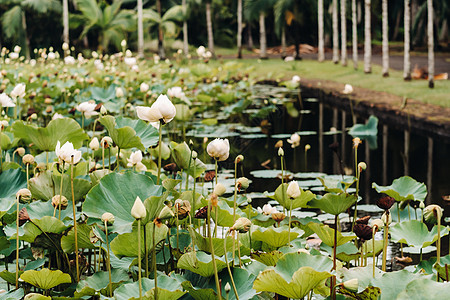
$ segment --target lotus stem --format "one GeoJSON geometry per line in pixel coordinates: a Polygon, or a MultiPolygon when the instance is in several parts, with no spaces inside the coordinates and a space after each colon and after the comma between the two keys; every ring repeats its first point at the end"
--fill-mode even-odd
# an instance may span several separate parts
{"type": "Polygon", "coordinates": [[[388,241],[389,227],[389,210],[386,210],[386,219],[387,221],[385,225],[384,237],[383,252],[382,271],[386,271],[387,250],[388,241]]]}
{"type": "MultiPolygon", "coordinates": [[[[20,194],[17,198],[17,203],[16,222],[16,289],[18,289],[19,270],[19,247],[20,243],[19,236],[19,211],[20,213],[19,205],[21,197],[20,194]]],[[[6,258],[5,261],[6,263],[6,258]]]]}
{"type": "Polygon", "coordinates": [[[85,117],[84,113],[82,113],[81,124],[81,128],[84,129],[84,121],[85,117]]]}
{"type": "MultiPolygon", "coordinates": [[[[230,233],[229,229],[225,235],[224,244],[224,254],[225,262],[227,266],[227,267],[230,277],[233,289],[237,300],[239,300],[238,292],[237,291],[232,274],[231,269],[228,263],[227,258],[227,246],[226,248],[227,235],[230,233]]],[[[234,243],[234,238],[233,240],[233,245],[234,243]]],[[[227,296],[228,298],[228,293],[227,296]]]]}
{"type": "MultiPolygon", "coordinates": [[[[108,236],[108,223],[106,219],[104,223],[105,227],[106,240],[107,256],[107,267],[109,278],[109,296],[111,297],[113,296],[112,287],[111,267],[110,264],[110,254],[108,236]]],[[[99,254],[100,254],[101,247],[101,243],[100,245],[99,254]]],[[[139,237],[138,239],[138,245],[139,243],[139,237]]],[[[100,261],[100,256],[99,258],[99,263],[100,261]]],[[[139,220],[138,221],[139,223],[139,220]]],[[[140,260],[139,261],[140,263],[140,260]]]]}
{"type": "MultiPolygon", "coordinates": [[[[26,163],[26,171],[27,185],[27,189],[29,189],[29,163],[26,163]]],[[[0,144],[1,146],[1,142],[0,140],[0,144]]],[[[1,148],[0,151],[1,153],[1,148]]],[[[1,156],[0,159],[1,161],[1,156]]],[[[0,135],[1,137],[1,133],[0,135]]]]}
{"type": "Polygon", "coordinates": [[[161,120],[160,122],[159,127],[159,135],[158,152],[158,162],[157,179],[157,185],[159,185],[160,181],[161,169],[162,157],[161,159],[162,148],[161,143],[162,145],[162,128],[163,124],[161,120]]]}
{"type": "MultiPolygon", "coordinates": [[[[217,211],[217,207],[215,207],[214,210],[215,210],[214,227],[214,237],[217,237],[217,220],[218,216],[217,211]]],[[[219,160],[215,159],[215,185],[217,185],[218,181],[218,161],[219,160]]],[[[215,187],[216,186],[213,186],[213,191],[215,187]]]]}
{"type": "Polygon", "coordinates": [[[102,166],[104,170],[105,168],[105,149],[103,143],[102,144],[102,166]]]}
{"type": "MultiPolygon", "coordinates": [[[[359,190],[360,176],[361,172],[358,170],[358,166],[357,168],[357,174],[356,189],[356,193],[355,191],[356,198],[354,214],[352,224],[352,232],[354,227],[354,226],[356,222],[357,216],[357,205],[359,198],[359,190]]],[[[357,150],[355,148],[355,155],[357,152],[357,150]]],[[[355,157],[355,162],[356,160],[356,156],[355,157]]]]}
{"type": "MultiPolygon", "coordinates": [[[[331,270],[336,270],[336,255],[337,249],[336,251],[337,245],[337,237],[338,225],[339,221],[338,219],[338,215],[335,215],[335,225],[334,238],[333,257],[333,269],[331,270]]],[[[334,275],[331,279],[331,295],[333,300],[337,299],[336,298],[335,283],[336,285],[336,278],[334,275]]]]}
{"type": "MultiPolygon", "coordinates": [[[[156,251],[155,237],[156,231],[156,225],[157,224],[153,223],[152,243],[153,249],[153,257],[152,257],[154,272],[154,283],[155,289],[154,296],[155,300],[158,300],[158,295],[157,276],[157,270],[156,251]]],[[[140,284],[140,287],[142,290],[141,286],[140,284]]]]}
{"type": "Polygon", "coordinates": [[[111,147],[108,147],[108,169],[111,170],[111,147]]]}
{"type": "MultiPolygon", "coordinates": [[[[438,238],[436,242],[437,252],[437,263],[440,264],[440,257],[441,239],[441,235],[440,231],[441,223],[440,216],[439,218],[438,216],[437,225],[437,230],[438,238]]],[[[439,216],[439,214],[437,215],[439,216]]]]}
{"type": "Polygon", "coordinates": [[[143,226],[144,240],[144,251],[145,269],[145,277],[149,278],[148,277],[149,275],[148,260],[148,254],[147,241],[147,237],[146,226],[143,226]]]}
{"type": "MultiPolygon", "coordinates": [[[[214,247],[212,239],[211,228],[210,220],[211,216],[211,201],[208,202],[207,211],[207,227],[209,242],[210,240],[211,256],[213,265],[215,281],[217,293],[217,299],[221,300],[221,292],[216,262],[215,263],[214,247]]],[[[217,167],[217,160],[216,162],[216,169],[217,167]]],[[[216,175],[217,177],[217,172],[216,175]]]]}
{"type": "Polygon", "coordinates": [[[176,240],[177,244],[176,246],[178,250],[180,250],[179,247],[179,223],[178,214],[179,204],[176,204],[175,210],[176,226],[176,240]]]}
{"type": "Polygon", "coordinates": [[[288,244],[290,248],[291,245],[290,233],[291,229],[291,221],[292,209],[293,199],[289,199],[291,200],[289,212],[288,230],[288,244]]]}
{"type": "MultiPolygon", "coordinates": [[[[139,299],[142,299],[142,280],[141,267],[142,269],[141,262],[141,220],[139,219],[137,219],[138,225],[138,273],[139,291],[139,299]]],[[[109,250],[109,247],[108,248],[109,250]]]]}
{"type": "MultiPolygon", "coordinates": [[[[400,206],[398,201],[397,203],[397,213],[398,221],[400,224],[400,206]]],[[[401,251],[401,257],[403,257],[404,256],[403,251],[403,245],[404,244],[400,243],[401,251]]]]}
{"type": "Polygon", "coordinates": [[[375,278],[375,264],[376,266],[375,259],[375,234],[378,228],[375,225],[372,230],[372,254],[373,260],[372,264],[373,272],[373,278],[375,278]]]}
{"type": "MultiPolygon", "coordinates": [[[[79,282],[80,277],[79,270],[78,246],[77,227],[76,211],[76,207],[74,193],[74,157],[72,154],[71,161],[71,186],[72,198],[73,212],[74,232],[75,245],[76,265],[77,282],[79,282]]],[[[60,198],[61,200],[61,195],[60,198]]]]}
{"type": "MultiPolygon", "coordinates": [[[[236,217],[237,199],[237,165],[238,163],[236,159],[235,158],[234,179],[234,191],[233,210],[233,225],[236,221],[236,217]]],[[[232,257],[233,261],[232,262],[234,268],[235,250],[236,245],[235,240],[236,242],[235,237],[233,233],[232,257]]]]}
{"type": "Polygon", "coordinates": [[[238,250],[239,266],[242,267],[241,254],[240,248],[239,245],[240,239],[239,232],[237,232],[237,236],[238,250]]]}
{"type": "Polygon", "coordinates": [[[60,184],[60,195],[59,199],[58,208],[59,212],[58,217],[59,221],[61,218],[61,208],[62,196],[63,186],[63,182],[65,167],[65,163],[63,160],[62,165],[61,179],[60,184]]]}

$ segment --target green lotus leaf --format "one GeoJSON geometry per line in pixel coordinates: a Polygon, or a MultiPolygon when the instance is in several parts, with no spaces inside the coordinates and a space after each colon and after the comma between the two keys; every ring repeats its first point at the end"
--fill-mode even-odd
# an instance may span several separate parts
{"type": "Polygon", "coordinates": [[[283,227],[271,228],[265,228],[259,227],[251,232],[252,236],[252,240],[261,241],[265,243],[274,248],[278,248],[287,244],[289,240],[293,240],[304,232],[299,229],[294,229],[289,232],[287,227],[281,226],[283,227]]]}
{"type": "Polygon", "coordinates": [[[157,145],[159,141],[159,134],[157,129],[150,125],[139,119],[134,119],[123,117],[115,117],[107,115],[99,118],[99,122],[104,125],[116,145],[122,149],[137,148],[144,152],[149,147],[157,145]]]}
{"type": "Polygon", "coordinates": [[[394,180],[391,185],[387,186],[380,186],[375,183],[372,183],[372,187],[375,188],[378,193],[383,193],[393,198],[397,201],[405,201],[409,200],[424,201],[427,195],[427,189],[425,183],[420,183],[408,176],[404,176],[394,180]]]}
{"type": "Polygon", "coordinates": [[[115,90],[116,86],[114,85],[109,85],[109,87],[108,88],[96,87],[89,87],[86,91],[90,91],[91,95],[90,97],[95,100],[102,102],[106,102],[112,100],[116,100],[116,94],[115,90]]]}
{"type": "Polygon", "coordinates": [[[111,173],[112,171],[108,169],[99,169],[101,170],[96,170],[89,174],[90,180],[91,178],[92,186],[94,186],[99,183],[100,180],[105,176],[111,173]]]}
{"type": "MultiPolygon", "coordinates": [[[[66,230],[70,226],[67,226],[60,220],[54,217],[49,216],[45,216],[40,219],[32,219],[31,222],[27,222],[24,226],[24,234],[19,239],[31,243],[35,242],[35,239],[44,232],[48,234],[60,234],[66,230]]],[[[54,241],[52,236],[52,241],[48,241],[50,246],[54,246],[52,242],[54,241]]],[[[45,234],[42,238],[49,239],[45,234]]],[[[15,234],[13,237],[15,238],[15,234]]],[[[43,243],[43,241],[40,242],[43,243]]]]}
{"type": "Polygon", "coordinates": [[[190,281],[185,281],[181,284],[183,288],[188,291],[189,295],[190,296],[196,300],[217,300],[218,298],[217,294],[213,288],[204,288],[194,287],[190,281]]]}
{"type": "Polygon", "coordinates": [[[450,265],[446,264],[443,266],[439,265],[441,264],[436,263],[434,266],[440,278],[445,281],[450,281],[446,279],[450,279],[449,277],[450,271],[450,265]]]}
{"type": "MultiPolygon", "coordinates": [[[[95,249],[95,244],[91,243],[90,238],[90,234],[92,226],[85,224],[78,224],[77,229],[78,244],[78,248],[95,249]]],[[[75,251],[75,239],[74,228],[72,228],[67,234],[61,238],[61,246],[64,252],[71,253],[75,251]]]]}
{"type": "Polygon", "coordinates": [[[9,248],[11,245],[11,243],[6,236],[0,236],[0,254],[3,254],[2,251],[9,248]]]}
{"type": "Polygon", "coordinates": [[[327,193],[322,198],[318,199],[314,199],[308,202],[309,206],[323,210],[324,212],[332,214],[336,216],[344,212],[353,205],[357,201],[357,197],[355,195],[344,193],[339,194],[327,193]]]}
{"type": "MultiPolygon", "coordinates": [[[[335,230],[327,225],[312,222],[307,225],[319,236],[319,237],[322,241],[324,243],[330,247],[334,247],[334,238],[335,230]]],[[[336,245],[339,246],[344,244],[356,238],[356,236],[355,235],[345,236],[339,231],[337,233],[337,238],[336,245]]]]}
{"type": "Polygon", "coordinates": [[[36,287],[46,290],[50,289],[61,284],[68,283],[72,283],[70,275],[63,272],[59,270],[53,271],[45,268],[38,271],[32,270],[26,271],[19,277],[24,281],[36,287]]]}
{"type": "MultiPolygon", "coordinates": [[[[169,159],[171,155],[171,151],[169,147],[166,143],[162,142],[161,154],[161,158],[164,160],[165,160],[169,159]]],[[[149,151],[152,157],[157,158],[159,157],[159,145],[157,146],[149,149],[149,151]]]]}
{"type": "Polygon", "coordinates": [[[131,225],[135,220],[131,215],[131,209],[138,195],[142,201],[152,196],[161,196],[163,187],[155,185],[152,179],[148,176],[131,172],[127,172],[123,174],[115,173],[109,174],[103,177],[98,184],[91,189],[87,195],[82,207],[83,213],[92,218],[100,219],[104,212],[111,212],[115,218],[114,225],[107,228],[113,232],[123,233],[131,231],[131,225]]]}
{"type": "Polygon", "coordinates": [[[413,273],[406,270],[402,270],[398,271],[385,273],[380,277],[372,279],[372,285],[381,288],[381,298],[378,299],[382,300],[397,299],[397,297],[407,286],[411,281],[425,277],[424,275],[417,273],[413,273]]]}
{"type": "Polygon", "coordinates": [[[253,287],[257,292],[265,291],[269,292],[273,292],[289,298],[300,299],[306,296],[310,291],[318,286],[322,281],[331,276],[331,274],[327,272],[319,272],[311,267],[306,266],[299,269],[291,276],[283,276],[279,274],[286,274],[284,269],[278,266],[273,269],[266,270],[259,274],[257,278],[254,282],[253,287]]]}
{"type": "MultiPolygon", "coordinates": [[[[33,177],[29,181],[29,188],[33,196],[33,198],[47,201],[51,199],[55,194],[60,194],[61,181],[61,175],[58,175],[49,170],[42,173],[38,176],[33,177]]],[[[74,191],[75,201],[79,201],[88,193],[91,188],[91,183],[87,180],[79,178],[74,178],[74,191]]],[[[69,174],[64,174],[63,183],[62,195],[64,196],[71,202],[72,198],[71,179],[69,174]]]]}
{"type": "Polygon", "coordinates": [[[426,278],[421,278],[411,281],[406,287],[406,289],[399,293],[396,299],[398,300],[405,299],[412,300],[435,299],[447,299],[450,289],[450,282],[440,283],[430,279],[426,278]]]}
{"type": "MultiPolygon", "coordinates": [[[[1,278],[6,281],[6,282],[10,284],[15,285],[16,280],[15,278],[16,274],[15,272],[11,272],[6,270],[4,270],[0,272],[0,278],[1,278]]],[[[19,277],[23,272],[25,271],[19,271],[19,277]]],[[[0,295],[2,295],[1,293],[0,295]]]]}
{"type": "Polygon", "coordinates": [[[351,291],[346,289],[342,286],[339,286],[338,292],[344,295],[349,296],[353,299],[362,300],[378,300],[381,293],[381,292],[380,288],[372,286],[370,286],[365,289],[361,292],[360,293],[351,291]]]}
{"type": "Polygon", "coordinates": [[[46,263],[46,259],[44,258],[38,258],[37,260],[31,261],[27,263],[24,269],[24,271],[30,270],[34,270],[42,266],[46,263]]]}
{"type": "MultiPolygon", "coordinates": [[[[158,298],[163,299],[175,300],[183,296],[186,292],[182,291],[182,287],[177,280],[163,274],[158,273],[158,298]]],[[[117,288],[114,292],[115,299],[120,300],[139,299],[139,282],[136,282],[124,284],[117,288]]],[[[142,278],[142,290],[145,294],[143,295],[142,299],[154,299],[154,292],[155,288],[153,279],[142,278]]]]}
{"type": "Polygon", "coordinates": [[[13,206],[16,201],[16,194],[19,189],[27,187],[26,177],[25,173],[18,169],[8,169],[10,170],[3,171],[0,175],[0,218],[7,213],[9,209],[13,206]]]}
{"type": "Polygon", "coordinates": [[[369,144],[370,149],[376,149],[377,147],[377,142],[376,137],[378,133],[377,127],[378,125],[378,118],[372,115],[371,115],[366,123],[367,124],[356,124],[350,128],[349,133],[351,135],[354,137],[359,137],[359,138],[367,140],[369,144]]]}
{"type": "Polygon", "coordinates": [[[175,104],[176,111],[175,120],[182,121],[188,121],[192,119],[192,116],[195,111],[194,109],[190,109],[190,106],[189,106],[185,104],[175,104]]]}
{"type": "MultiPolygon", "coordinates": [[[[217,210],[217,224],[220,226],[227,227],[231,227],[234,225],[233,212],[233,208],[230,207],[226,201],[222,200],[220,200],[217,207],[212,209],[211,212],[211,216],[213,220],[216,220],[216,208],[217,210]]],[[[236,210],[236,219],[237,219],[241,217],[246,217],[238,207],[236,210]]]]}
{"type": "MultiPolygon", "coordinates": [[[[411,220],[409,221],[404,221],[400,223],[397,223],[390,228],[391,239],[395,242],[402,243],[406,244],[410,246],[420,247],[424,248],[433,244],[438,238],[437,226],[434,226],[430,232],[427,227],[424,223],[417,220],[411,220]]],[[[448,234],[448,227],[441,227],[441,237],[448,234]]]]}
{"type": "Polygon", "coordinates": [[[43,128],[37,127],[33,125],[28,125],[21,121],[16,121],[12,126],[12,130],[15,136],[22,139],[28,143],[33,143],[40,151],[54,151],[58,140],[63,145],[68,141],[72,143],[75,149],[81,148],[83,141],[88,140],[88,136],[80,126],[74,119],[66,118],[52,120],[48,123],[47,127],[43,128]]]}
{"type": "MultiPolygon", "coordinates": [[[[22,299],[24,295],[24,291],[23,288],[20,288],[16,290],[13,290],[3,293],[0,294],[0,300],[9,300],[22,299]]],[[[15,280],[14,283],[12,284],[15,284],[15,280]]]]}
{"type": "MultiPolygon", "coordinates": [[[[427,260],[423,260],[417,265],[416,272],[419,271],[422,273],[427,274],[433,274],[435,271],[435,267],[437,259],[436,257],[432,257],[427,260]]],[[[450,253],[449,255],[443,256],[440,257],[440,265],[442,266],[446,264],[450,265],[450,253]]]]}
{"type": "Polygon", "coordinates": [[[178,167],[191,176],[197,179],[206,169],[206,165],[198,158],[194,160],[191,156],[191,150],[185,142],[181,143],[177,143],[172,141],[169,146],[172,152],[172,156],[174,160],[178,167]],[[194,171],[195,168],[195,173],[194,171]]]}
{"type": "Polygon", "coordinates": [[[310,191],[306,191],[301,188],[300,189],[301,193],[300,196],[292,200],[288,198],[286,192],[288,185],[287,183],[283,183],[285,184],[279,186],[276,190],[274,195],[274,199],[282,206],[288,210],[292,209],[301,208],[305,208],[309,207],[308,204],[309,201],[315,198],[315,195],[310,191]],[[283,191],[283,186],[284,188],[284,194],[283,191]]]}
{"type": "Polygon", "coordinates": [[[251,258],[266,265],[267,266],[275,266],[277,263],[280,257],[284,255],[282,252],[275,250],[271,252],[255,252],[251,253],[251,258]]]}
{"type": "MultiPolygon", "coordinates": [[[[112,240],[111,244],[111,249],[115,255],[119,258],[126,257],[138,257],[138,234],[137,226],[133,226],[133,231],[130,233],[126,233],[120,234],[112,240]]],[[[145,253],[145,247],[147,247],[149,254],[154,247],[153,242],[153,223],[148,223],[145,225],[146,233],[146,246],[144,240],[144,228],[141,228],[141,257],[143,257],[145,253]]],[[[158,249],[158,244],[162,241],[167,237],[168,230],[167,226],[163,224],[160,227],[156,226],[155,229],[155,240],[156,246],[158,249]]]]}
{"type": "Polygon", "coordinates": [[[345,176],[343,179],[342,176],[337,176],[332,175],[328,176],[318,177],[325,189],[325,191],[332,193],[345,193],[349,187],[355,183],[357,179],[355,177],[351,176],[345,176]]]}
{"type": "MultiPolygon", "coordinates": [[[[92,296],[101,294],[105,296],[109,293],[109,275],[107,271],[97,272],[91,276],[86,278],[78,283],[74,296],[78,298],[85,296],[92,296]]],[[[128,273],[122,270],[118,269],[111,269],[111,278],[113,290],[125,282],[129,281],[128,273]]]]}
{"type": "MultiPolygon", "coordinates": [[[[342,282],[357,278],[358,280],[358,292],[361,292],[369,286],[372,286],[373,276],[373,265],[368,265],[364,267],[356,267],[348,269],[344,267],[345,268],[338,269],[337,273],[338,275],[337,277],[341,279],[342,282]]],[[[381,277],[384,272],[377,268],[375,268],[375,278],[381,277]]]]}
{"type": "MultiPolygon", "coordinates": [[[[213,264],[211,256],[202,251],[198,251],[194,252],[189,252],[182,255],[178,261],[177,268],[185,269],[200,275],[204,277],[209,277],[214,275],[214,271],[213,264]]],[[[215,256],[216,266],[217,266],[217,270],[219,273],[222,269],[226,268],[226,264],[223,260],[218,258],[218,256],[215,256]]]]}
{"type": "MultiPolygon", "coordinates": [[[[188,230],[191,235],[195,240],[195,244],[198,249],[205,252],[210,253],[211,253],[211,248],[209,238],[206,238],[201,235],[190,227],[188,227],[188,230]]],[[[226,239],[218,238],[212,238],[213,245],[214,249],[214,252],[216,256],[223,256],[224,254],[224,240],[226,239]]],[[[226,240],[227,252],[232,251],[232,247],[233,241],[232,237],[228,236],[226,240]]]]}
{"type": "Polygon", "coordinates": [[[182,182],[182,180],[178,179],[167,178],[162,181],[162,186],[167,190],[174,190],[176,186],[182,182]]]}
{"type": "Polygon", "coordinates": [[[10,149],[12,144],[11,145],[11,140],[9,136],[6,134],[2,132],[0,133],[1,139],[0,138],[1,144],[1,149],[4,151],[10,149]]]}
{"type": "Polygon", "coordinates": [[[49,296],[45,296],[41,294],[37,293],[28,293],[24,298],[24,300],[50,300],[53,299],[49,296]]]}
{"type": "MultiPolygon", "coordinates": [[[[44,216],[53,216],[54,211],[55,213],[55,217],[59,217],[59,213],[57,208],[56,213],[51,203],[51,201],[34,201],[26,206],[28,214],[31,219],[36,219],[40,218],[44,216]]],[[[65,225],[73,225],[73,216],[72,201],[69,201],[66,209],[61,209],[61,219],[65,225]]],[[[77,220],[79,217],[81,213],[77,212],[77,220]]]]}

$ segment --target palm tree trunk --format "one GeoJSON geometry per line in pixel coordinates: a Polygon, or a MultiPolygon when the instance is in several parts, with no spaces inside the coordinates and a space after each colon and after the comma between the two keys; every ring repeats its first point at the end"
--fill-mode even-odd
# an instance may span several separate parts
{"type": "Polygon", "coordinates": [[[371,48],[371,0],[365,0],[365,8],[364,12],[365,20],[365,29],[364,33],[365,38],[364,45],[364,72],[367,73],[371,73],[371,53],[372,49],[371,48]]]}
{"type": "Polygon", "coordinates": [[[388,77],[389,75],[389,51],[388,38],[389,40],[388,31],[388,0],[382,0],[382,76],[384,77],[388,77]]]}
{"type": "Polygon", "coordinates": [[[142,58],[144,55],[144,42],[143,23],[143,2],[142,0],[138,0],[137,5],[137,9],[138,25],[137,23],[138,31],[138,56],[142,58]]]}
{"type": "Polygon", "coordinates": [[[431,0],[427,0],[428,20],[427,30],[428,34],[428,82],[429,88],[434,88],[434,66],[435,62],[434,59],[434,45],[433,24],[433,1],[431,0]]]}
{"type": "Polygon", "coordinates": [[[260,12],[259,18],[260,32],[260,58],[263,59],[267,59],[267,45],[266,36],[265,23],[265,19],[264,12],[260,12]]]}
{"type": "Polygon", "coordinates": [[[411,43],[410,38],[410,29],[411,25],[410,14],[410,0],[404,0],[404,69],[403,76],[404,80],[408,81],[411,80],[411,72],[410,51],[410,47],[411,43]]]}
{"type": "MultiPolygon", "coordinates": [[[[68,44],[69,46],[69,15],[68,0],[63,0],[63,42],[68,44]]],[[[65,57],[65,54],[64,55],[65,57]]]]}
{"type": "Polygon", "coordinates": [[[341,0],[341,50],[341,62],[342,66],[347,66],[347,39],[346,32],[347,34],[346,23],[346,0],[341,0]]]}
{"type": "Polygon", "coordinates": [[[213,57],[215,57],[214,47],[213,28],[211,14],[211,2],[208,0],[206,2],[206,18],[207,26],[208,44],[208,48],[211,53],[212,53],[213,57]]]}
{"type": "Polygon", "coordinates": [[[26,18],[25,12],[26,11],[22,10],[22,27],[24,31],[26,46],[25,52],[26,58],[27,59],[29,60],[30,58],[30,39],[27,33],[27,29],[26,18]]]}
{"type": "Polygon", "coordinates": [[[283,60],[286,56],[286,33],[285,26],[283,23],[281,34],[281,49],[282,47],[281,56],[283,60]]]}
{"type": "MultiPolygon", "coordinates": [[[[163,42],[163,33],[162,24],[159,24],[158,27],[158,49],[159,55],[161,59],[165,59],[166,58],[165,53],[163,42]]],[[[160,17],[161,19],[162,15],[161,0],[157,0],[157,10],[158,14],[160,17]]]]}
{"type": "Polygon", "coordinates": [[[238,25],[237,32],[237,42],[238,54],[238,58],[241,59],[242,57],[242,33],[243,29],[242,18],[242,0],[238,0],[237,7],[237,21],[238,25]]]}
{"type": "Polygon", "coordinates": [[[318,60],[319,62],[323,62],[325,58],[324,51],[324,26],[323,5],[323,0],[318,0],[318,60]]]}
{"type": "Polygon", "coordinates": [[[186,0],[182,0],[182,5],[184,13],[183,26],[183,51],[185,56],[187,56],[189,53],[188,34],[187,19],[187,9],[186,0]]]}
{"type": "Polygon", "coordinates": [[[337,8],[338,4],[338,0],[333,0],[332,3],[332,18],[333,38],[333,56],[332,60],[336,65],[339,61],[339,47],[338,18],[337,8]]]}
{"type": "Polygon", "coordinates": [[[352,54],[354,69],[356,70],[358,67],[358,46],[357,27],[357,11],[356,0],[352,0],[352,54]]]}
{"type": "Polygon", "coordinates": [[[248,21],[247,26],[247,49],[250,51],[252,51],[254,46],[253,38],[252,36],[251,23],[252,22],[248,21]]]}

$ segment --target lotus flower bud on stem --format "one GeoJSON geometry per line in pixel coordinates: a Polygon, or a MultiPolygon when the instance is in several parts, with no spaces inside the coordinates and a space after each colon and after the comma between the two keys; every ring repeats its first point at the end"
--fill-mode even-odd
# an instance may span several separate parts
{"type": "Polygon", "coordinates": [[[249,231],[251,226],[251,221],[248,219],[244,217],[240,217],[242,218],[237,219],[233,226],[229,229],[232,231],[237,231],[240,233],[245,233],[249,231]]]}
{"type": "Polygon", "coordinates": [[[108,225],[113,225],[115,220],[115,218],[113,214],[108,212],[106,212],[102,215],[101,219],[103,223],[107,222],[108,225]]]}
{"type": "Polygon", "coordinates": [[[22,157],[25,155],[25,149],[22,147],[20,147],[16,149],[17,154],[22,157]]]}
{"type": "Polygon", "coordinates": [[[250,183],[249,182],[248,178],[244,177],[241,177],[237,179],[236,186],[239,190],[246,190],[249,186],[250,183]]]}
{"type": "Polygon", "coordinates": [[[224,288],[224,289],[227,294],[231,291],[231,287],[229,283],[227,282],[224,288]]]}
{"type": "Polygon", "coordinates": [[[362,142],[360,138],[357,137],[353,139],[353,146],[354,148],[358,148],[358,147],[362,142]]]}
{"type": "Polygon", "coordinates": [[[52,201],[51,202],[52,206],[56,208],[57,206],[58,208],[61,203],[61,209],[65,209],[68,205],[68,200],[65,196],[61,195],[56,195],[52,197],[52,201]]]}
{"type": "Polygon", "coordinates": [[[372,227],[377,228],[377,230],[383,227],[384,227],[384,222],[380,219],[376,219],[372,221],[372,227]]]}
{"type": "Polygon", "coordinates": [[[94,137],[89,144],[90,149],[94,151],[98,150],[100,148],[100,144],[98,138],[96,137],[94,137]]]}
{"type": "Polygon", "coordinates": [[[140,219],[145,218],[147,214],[146,209],[141,199],[137,196],[133,206],[131,210],[131,215],[136,219],[140,219]]]}
{"type": "Polygon", "coordinates": [[[24,164],[33,164],[35,160],[33,155],[29,154],[27,154],[23,156],[22,160],[24,164]]]}
{"type": "Polygon", "coordinates": [[[300,197],[301,193],[299,186],[297,182],[298,181],[291,181],[289,184],[286,192],[288,197],[292,199],[294,199],[300,197]]]}
{"type": "Polygon", "coordinates": [[[353,292],[357,292],[358,290],[358,279],[356,278],[349,280],[342,283],[342,286],[346,289],[353,292]]]}
{"type": "Polygon", "coordinates": [[[442,217],[442,209],[440,206],[433,204],[431,205],[426,206],[423,212],[424,220],[426,223],[433,224],[437,224],[438,222],[442,217]]]}
{"type": "Polygon", "coordinates": [[[365,162],[361,162],[357,164],[359,165],[358,166],[359,172],[363,172],[361,171],[366,170],[367,166],[365,162]]]}
{"type": "Polygon", "coordinates": [[[284,151],[282,147],[281,146],[278,150],[278,155],[280,156],[284,156],[284,151]]]}
{"type": "Polygon", "coordinates": [[[305,147],[305,152],[311,149],[311,148],[310,144],[306,144],[305,147]]]}
{"type": "Polygon", "coordinates": [[[235,163],[237,164],[243,161],[244,160],[244,156],[242,155],[238,155],[235,159],[235,163]]]}
{"type": "Polygon", "coordinates": [[[221,183],[219,183],[215,185],[213,193],[217,195],[218,196],[222,196],[226,191],[226,187],[221,183]]]}
{"type": "Polygon", "coordinates": [[[29,189],[23,188],[24,189],[20,189],[16,194],[16,198],[22,200],[24,202],[26,202],[31,199],[31,193],[29,189]]]}

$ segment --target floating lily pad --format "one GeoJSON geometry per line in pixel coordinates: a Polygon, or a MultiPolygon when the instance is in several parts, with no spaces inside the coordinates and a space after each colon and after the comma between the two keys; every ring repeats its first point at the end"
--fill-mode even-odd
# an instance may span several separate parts
{"type": "MultiPolygon", "coordinates": [[[[250,173],[253,177],[258,178],[275,179],[279,177],[281,178],[281,170],[252,170],[254,171],[250,171],[250,173]]],[[[292,174],[291,172],[284,170],[283,175],[286,176],[291,176],[292,174]]]]}
{"type": "Polygon", "coordinates": [[[383,193],[394,198],[397,201],[405,201],[409,200],[424,201],[427,195],[427,189],[425,183],[420,183],[408,176],[404,176],[394,180],[391,185],[387,186],[380,186],[375,183],[372,183],[372,187],[379,193],[383,193]]]}
{"type": "MultiPolygon", "coordinates": [[[[417,220],[411,220],[402,222],[394,225],[390,228],[390,232],[392,241],[406,244],[410,246],[426,248],[428,246],[432,245],[438,238],[437,226],[434,226],[430,232],[427,227],[424,223],[417,220]]],[[[448,234],[448,227],[441,227],[441,237],[448,234]]]]}
{"type": "Polygon", "coordinates": [[[321,177],[326,175],[325,173],[317,172],[299,172],[294,174],[294,178],[300,179],[307,178],[316,178],[321,177]]]}
{"type": "Polygon", "coordinates": [[[45,268],[38,271],[32,270],[25,271],[20,277],[20,279],[34,286],[42,289],[47,290],[64,283],[72,283],[70,275],[63,272],[59,270],[53,271],[45,268]]]}
{"type": "Polygon", "coordinates": [[[343,193],[339,194],[327,193],[322,198],[318,199],[314,199],[308,202],[308,205],[315,208],[318,208],[326,212],[334,215],[338,215],[344,212],[349,208],[355,203],[357,199],[355,195],[351,194],[343,193]]]}

